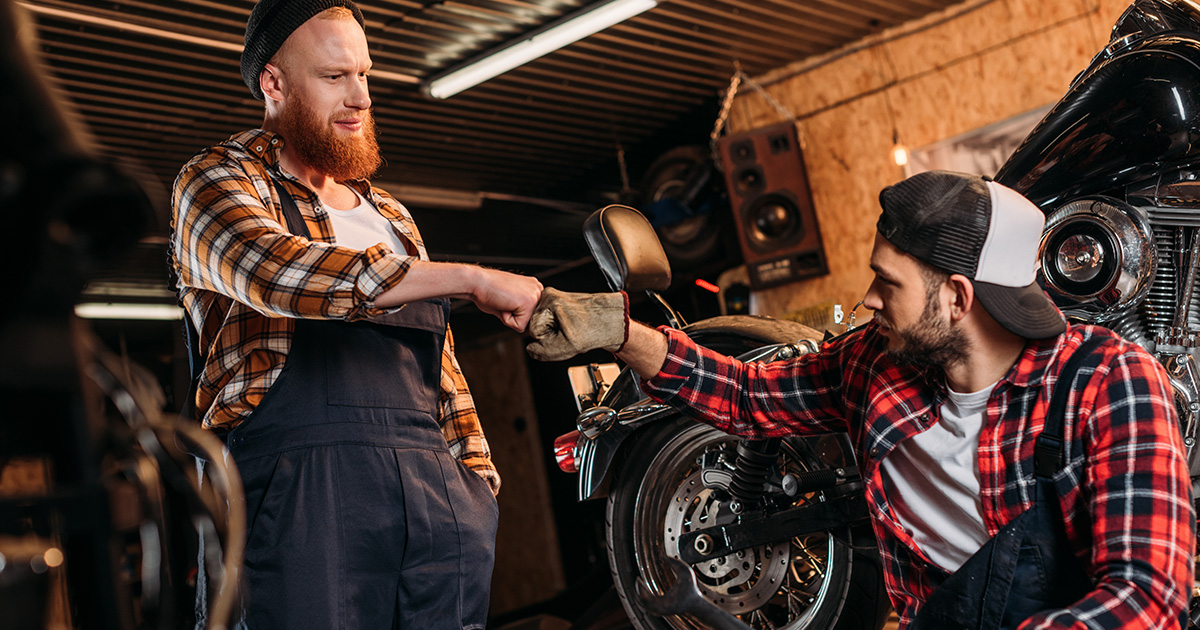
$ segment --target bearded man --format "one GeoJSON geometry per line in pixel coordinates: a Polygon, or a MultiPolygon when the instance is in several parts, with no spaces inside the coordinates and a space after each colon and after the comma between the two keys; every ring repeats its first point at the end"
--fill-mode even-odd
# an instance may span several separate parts
{"type": "Polygon", "coordinates": [[[593,348],[612,349],[642,376],[644,393],[727,432],[752,439],[846,431],[851,437],[871,511],[889,594],[903,629],[1020,628],[1179,628],[1186,621],[1195,537],[1189,478],[1170,383],[1160,364],[1148,352],[1101,327],[1069,325],[1036,283],[1037,248],[1045,219],[1039,209],[1015,191],[977,176],[937,171],[919,174],[884,190],[870,267],[876,274],[863,303],[876,313],[871,323],[825,344],[820,352],[775,363],[742,363],[695,345],[682,331],[630,324],[623,294],[579,295],[547,289],[529,327],[537,340],[528,349],[538,359],[559,360],[593,348]]]}
{"type": "Polygon", "coordinates": [[[263,0],[252,10],[246,31],[241,74],[254,97],[265,101],[264,125],[200,152],[184,166],[174,186],[172,254],[181,299],[196,330],[200,362],[193,404],[204,425],[222,436],[244,479],[249,530],[245,566],[245,623],[247,628],[483,628],[486,624],[500,483],[447,327],[448,297],[467,298],[517,331],[523,330],[543,288],[536,279],[473,266],[430,262],[412,217],[400,203],[365,180],[380,166],[367,82],[371,63],[360,10],[349,0],[263,0]]]}

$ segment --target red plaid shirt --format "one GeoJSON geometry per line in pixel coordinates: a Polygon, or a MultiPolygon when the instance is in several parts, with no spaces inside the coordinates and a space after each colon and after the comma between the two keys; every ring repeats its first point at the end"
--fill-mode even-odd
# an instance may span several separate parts
{"type": "MultiPolygon", "coordinates": [[[[1195,536],[1189,477],[1168,378],[1157,361],[1144,350],[1099,327],[1073,326],[1056,338],[1030,341],[1014,366],[996,386],[988,401],[978,451],[982,513],[991,536],[1033,504],[1035,437],[1040,434],[1051,393],[1063,364],[1085,339],[1097,334],[1109,338],[1084,364],[1073,384],[1063,431],[1069,465],[1055,478],[1070,542],[1096,587],[1071,607],[1032,617],[1021,628],[1176,628],[1191,591],[1195,536]]],[[[821,352],[790,361],[761,364],[742,363],[695,345],[684,333],[666,329],[670,349],[662,372],[643,384],[649,395],[729,433],[754,438],[846,430],[854,443],[872,513],[890,597],[905,628],[932,590],[931,577],[947,575],[924,555],[898,521],[885,492],[880,463],[898,444],[935,424],[947,393],[940,371],[921,372],[895,365],[884,353],[887,342],[870,323],[863,330],[828,343],[821,352]]]]}
{"type": "MultiPolygon", "coordinates": [[[[337,246],[328,212],[314,193],[278,166],[284,140],[277,135],[260,129],[239,133],[220,145],[202,151],[183,167],[174,185],[171,252],[181,300],[198,329],[201,348],[207,358],[196,395],[195,406],[207,428],[231,429],[245,419],[279,377],[290,349],[294,318],[356,321],[369,319],[387,310],[374,307],[375,298],[401,281],[415,260],[429,260],[420,235],[409,212],[389,194],[361,179],[347,182],[385,217],[413,250],[412,255],[393,253],[381,243],[362,251],[337,246]],[[292,196],[313,237],[312,241],[289,234],[273,182],[278,180],[292,196]]],[[[448,328],[441,361],[439,422],[452,454],[498,490],[501,484],[468,387],[455,356],[453,337],[448,328]]]]}

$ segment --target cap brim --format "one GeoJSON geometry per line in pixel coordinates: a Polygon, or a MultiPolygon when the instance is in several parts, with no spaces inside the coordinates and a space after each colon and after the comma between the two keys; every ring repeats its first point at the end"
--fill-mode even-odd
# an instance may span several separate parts
{"type": "Polygon", "coordinates": [[[1041,339],[1056,336],[1065,330],[1066,322],[1063,316],[1036,282],[1024,287],[1008,287],[977,281],[973,283],[976,296],[990,315],[1008,331],[1027,339],[1041,339]]]}

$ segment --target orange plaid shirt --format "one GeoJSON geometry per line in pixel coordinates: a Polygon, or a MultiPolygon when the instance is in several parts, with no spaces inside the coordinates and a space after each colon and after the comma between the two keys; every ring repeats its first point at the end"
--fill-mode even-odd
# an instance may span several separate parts
{"type": "MultiPolygon", "coordinates": [[[[362,251],[337,246],[328,212],[313,192],[279,167],[279,153],[284,141],[279,135],[259,129],[237,134],[222,144],[201,151],[183,167],[173,186],[171,256],[181,301],[198,330],[202,355],[206,357],[196,394],[196,411],[207,428],[230,430],[250,414],[280,375],[291,345],[295,318],[362,321],[387,312],[372,303],[380,294],[400,283],[414,261],[429,259],[411,214],[393,197],[362,179],[348,182],[386,217],[415,255],[394,253],[381,243],[362,251]],[[273,181],[279,181],[295,201],[313,236],[312,241],[288,233],[273,181]]],[[[474,404],[454,352],[453,337],[448,329],[442,355],[439,422],[452,454],[485,479],[496,493],[501,485],[474,404]]]]}

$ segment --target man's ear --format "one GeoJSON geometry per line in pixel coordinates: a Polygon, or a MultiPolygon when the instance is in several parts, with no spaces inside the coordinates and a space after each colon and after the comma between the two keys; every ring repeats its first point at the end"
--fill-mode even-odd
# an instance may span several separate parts
{"type": "Polygon", "coordinates": [[[264,67],[259,76],[260,88],[265,98],[276,101],[282,101],[284,96],[285,86],[285,78],[282,71],[278,66],[268,63],[264,67]]]}
{"type": "Polygon", "coordinates": [[[962,274],[951,274],[944,285],[951,292],[949,310],[952,322],[963,319],[975,306],[973,282],[962,274]]]}

